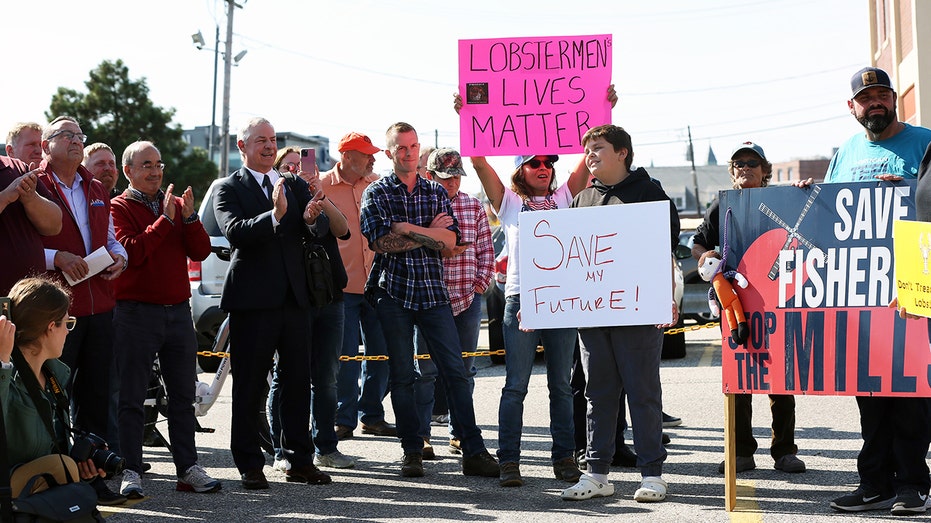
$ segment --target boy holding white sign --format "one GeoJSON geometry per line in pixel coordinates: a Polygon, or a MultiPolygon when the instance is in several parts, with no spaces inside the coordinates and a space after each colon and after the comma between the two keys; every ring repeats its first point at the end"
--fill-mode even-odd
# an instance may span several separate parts
{"type": "MultiPolygon", "coordinates": [[[[657,502],[665,499],[668,487],[662,476],[662,465],[667,455],[662,443],[662,402],[659,370],[662,348],[663,328],[677,323],[678,309],[673,301],[671,323],[663,325],[641,325],[587,328],[579,329],[581,355],[587,383],[585,393],[588,402],[587,471],[575,485],[564,490],[561,498],[568,500],[580,500],[614,495],[614,485],[606,481],[615,449],[615,434],[618,412],[618,398],[623,390],[627,392],[634,434],[634,443],[642,476],[641,487],[633,494],[637,502],[657,502]]],[[[595,178],[591,186],[578,194],[570,207],[584,207],[670,200],[665,193],[641,167],[632,171],[633,151],[630,136],[622,127],[605,125],[590,129],[583,138],[586,166],[595,178]]],[[[678,243],[679,221],[675,206],[670,201],[670,250],[678,243]]]]}

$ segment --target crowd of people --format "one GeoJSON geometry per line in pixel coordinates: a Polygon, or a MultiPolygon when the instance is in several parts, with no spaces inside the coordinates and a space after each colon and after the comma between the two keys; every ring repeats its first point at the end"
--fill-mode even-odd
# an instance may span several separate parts
{"type": "MultiPolygon", "coordinates": [[[[460,356],[477,348],[481,319],[481,296],[492,282],[494,258],[489,221],[481,202],[460,190],[464,164],[456,149],[423,149],[413,126],[400,121],[387,128],[384,144],[393,169],[381,178],[371,170],[381,149],[362,133],[350,132],[338,142],[339,160],[329,172],[305,171],[298,148],[279,148],[271,121],[253,117],[236,136],[244,166],[217,185],[212,212],[233,250],[221,298],[235,344],[230,450],[244,489],[270,489],[255,413],[266,399],[275,450],[273,465],[290,483],[329,484],[333,478],[321,469],[352,468],[357,461],[337,449],[361,425],[361,433],[398,438],[402,452],[400,476],[424,477],[423,460],[436,459],[430,435],[436,397],[448,403],[446,438],[461,456],[464,475],[496,478],[501,487],[519,487],[524,404],[538,344],[545,346],[554,479],[570,484],[560,496],[569,501],[614,495],[608,476],[612,465],[636,467],[643,477],[632,498],[639,502],[662,502],[667,495],[661,383],[659,373],[663,328],[676,324],[679,312],[672,302],[670,324],[529,330],[521,325],[518,217],[521,213],[642,202],[669,202],[670,248],[678,245],[679,221],[676,209],[658,182],[634,162],[633,139],[623,128],[609,124],[588,129],[581,141],[585,153],[563,185],[556,184],[556,154],[516,156],[508,187],[483,156],[469,159],[505,233],[509,258],[503,328],[507,369],[499,405],[497,456],[489,452],[474,415],[474,359],[460,356]],[[323,252],[326,293],[318,292],[305,264],[309,252],[323,252]],[[623,441],[628,404],[634,433],[634,454],[623,441]],[[362,346],[365,356],[388,356],[388,361],[339,361],[339,356],[355,356],[362,346]],[[387,422],[383,402],[389,393],[396,424],[387,422]],[[584,416],[573,399],[573,386],[584,396],[584,416]],[[271,393],[265,398],[266,375],[273,373],[271,393]]],[[[16,465],[69,447],[69,428],[99,435],[125,460],[118,491],[111,490],[92,460],[79,463],[81,477],[93,484],[102,505],[144,497],[143,406],[154,359],[158,357],[168,396],[167,416],[178,490],[205,493],[223,488],[198,462],[193,404],[196,340],[191,318],[187,260],[203,260],[211,253],[210,241],[194,206],[194,192],[165,183],[166,165],[155,142],[137,141],[122,151],[121,166],[129,187],[119,193],[116,155],[107,144],[87,142],[77,119],[61,115],[46,125],[20,124],[10,131],[0,166],[0,294],[11,297],[10,311],[0,318],[0,395],[8,438],[27,443],[10,447],[9,462],[16,465]],[[34,381],[49,399],[55,380],[65,383],[71,411],[57,413],[56,431],[48,434],[40,420],[41,402],[26,386],[34,381]]],[[[888,509],[897,516],[924,512],[931,486],[926,458],[931,437],[931,399],[857,397],[864,443],[858,458],[859,488],[830,502],[837,511],[888,509]]],[[[931,131],[897,120],[895,88],[886,72],[870,66],[853,75],[849,110],[865,129],[839,148],[825,176],[825,183],[918,178],[918,219],[930,220],[931,131]]],[[[772,454],[775,469],[795,474],[807,470],[794,441],[795,397],[772,394],[772,454]]],[[[733,149],[728,168],[735,190],[767,187],[773,171],[762,146],[746,140],[733,149]]],[[[737,473],[755,469],[751,395],[737,395],[737,473]]],[[[695,236],[694,258],[720,257],[719,206],[713,202],[695,236]]],[[[611,85],[606,95],[613,107],[618,98],[611,85]]]]}

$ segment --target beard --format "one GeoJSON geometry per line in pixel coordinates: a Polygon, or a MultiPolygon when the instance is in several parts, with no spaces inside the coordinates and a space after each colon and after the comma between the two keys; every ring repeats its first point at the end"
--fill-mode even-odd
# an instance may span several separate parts
{"type": "Polygon", "coordinates": [[[894,122],[896,118],[896,113],[885,108],[883,108],[883,113],[881,114],[865,115],[858,118],[857,119],[862,126],[874,134],[880,134],[894,122]]]}

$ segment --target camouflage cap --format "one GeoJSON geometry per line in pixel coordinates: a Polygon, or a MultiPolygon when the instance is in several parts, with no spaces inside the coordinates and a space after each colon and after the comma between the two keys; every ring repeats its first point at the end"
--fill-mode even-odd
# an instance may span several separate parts
{"type": "Polygon", "coordinates": [[[433,173],[438,177],[444,179],[450,178],[454,176],[462,176],[466,175],[460,154],[456,150],[449,148],[443,148],[435,150],[431,153],[427,161],[426,170],[433,173]]]}

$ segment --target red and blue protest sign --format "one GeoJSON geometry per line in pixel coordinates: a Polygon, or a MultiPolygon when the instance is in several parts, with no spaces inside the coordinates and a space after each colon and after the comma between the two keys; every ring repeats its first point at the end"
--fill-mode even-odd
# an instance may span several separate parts
{"type": "Polygon", "coordinates": [[[751,329],[750,340],[739,346],[728,336],[722,340],[723,392],[728,393],[911,396],[931,396],[931,358],[928,319],[903,320],[888,305],[896,293],[892,233],[894,220],[914,218],[915,180],[898,182],[870,182],[818,185],[806,188],[784,187],[723,191],[720,196],[721,243],[726,246],[726,265],[749,279],[749,287],[736,289],[751,329]]]}

